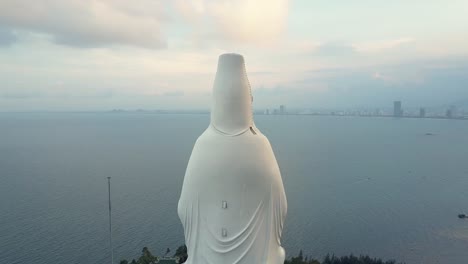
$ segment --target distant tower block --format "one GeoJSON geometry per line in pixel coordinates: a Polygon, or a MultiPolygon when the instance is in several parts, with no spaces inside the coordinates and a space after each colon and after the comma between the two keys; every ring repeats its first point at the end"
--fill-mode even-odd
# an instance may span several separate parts
{"type": "Polygon", "coordinates": [[[187,264],[284,264],[285,253],[281,245],[282,230],[287,210],[287,203],[279,168],[269,141],[254,124],[252,112],[252,100],[249,82],[247,78],[243,56],[236,54],[224,54],[219,57],[218,66],[213,89],[213,99],[210,125],[196,141],[187,167],[178,207],[178,214],[183,225],[188,255],[187,264]]]}
{"type": "Polygon", "coordinates": [[[280,105],[280,114],[285,114],[285,112],[286,110],[284,105],[280,105]]]}
{"type": "Polygon", "coordinates": [[[446,112],[446,117],[449,118],[453,118],[453,114],[452,109],[447,109],[446,112]]]}
{"type": "Polygon", "coordinates": [[[394,101],[394,116],[397,117],[401,117],[403,114],[402,105],[401,101],[394,101]]]}
{"type": "Polygon", "coordinates": [[[449,107],[451,108],[449,109],[451,113],[451,117],[454,118],[458,117],[458,110],[456,106],[453,105],[449,107]]]}
{"type": "Polygon", "coordinates": [[[420,108],[419,115],[420,118],[424,118],[426,114],[426,112],[425,108],[420,108]]]}

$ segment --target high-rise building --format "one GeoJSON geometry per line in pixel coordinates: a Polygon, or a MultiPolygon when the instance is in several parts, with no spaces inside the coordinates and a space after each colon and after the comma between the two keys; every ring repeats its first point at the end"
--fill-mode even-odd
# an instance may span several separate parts
{"type": "Polygon", "coordinates": [[[280,114],[285,114],[285,106],[284,105],[280,105],[280,114]]]}
{"type": "Polygon", "coordinates": [[[379,109],[375,109],[373,115],[376,116],[381,116],[381,110],[379,109]]]}
{"type": "Polygon", "coordinates": [[[452,109],[447,109],[446,112],[446,117],[448,118],[452,118],[453,116],[453,114],[452,109]]]}
{"type": "Polygon", "coordinates": [[[456,106],[452,105],[451,107],[450,105],[451,117],[455,118],[458,117],[458,110],[456,106]]]}
{"type": "Polygon", "coordinates": [[[401,101],[394,101],[394,116],[397,117],[401,117],[403,114],[402,105],[401,101]]]}
{"type": "Polygon", "coordinates": [[[420,108],[419,112],[419,116],[420,118],[424,118],[426,113],[426,112],[425,108],[420,108]]]}

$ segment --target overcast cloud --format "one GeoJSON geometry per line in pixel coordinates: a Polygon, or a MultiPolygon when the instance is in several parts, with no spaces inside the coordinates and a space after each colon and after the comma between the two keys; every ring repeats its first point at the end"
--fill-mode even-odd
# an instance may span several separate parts
{"type": "Polygon", "coordinates": [[[381,107],[391,105],[391,101],[398,99],[411,106],[434,106],[467,101],[468,41],[468,1],[452,0],[449,5],[443,1],[432,0],[358,1],[260,0],[256,1],[240,0],[135,0],[0,0],[0,111],[61,110],[106,110],[114,108],[179,109],[208,108],[211,89],[217,58],[222,52],[239,52],[245,56],[257,108],[276,107],[279,103],[293,107],[315,108],[326,107],[381,107]]]}

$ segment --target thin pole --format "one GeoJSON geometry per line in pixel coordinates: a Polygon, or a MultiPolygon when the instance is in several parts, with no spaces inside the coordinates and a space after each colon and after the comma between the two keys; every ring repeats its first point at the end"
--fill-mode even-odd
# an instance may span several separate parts
{"type": "Polygon", "coordinates": [[[107,177],[108,181],[108,194],[109,212],[109,238],[110,246],[111,260],[111,264],[113,264],[114,263],[113,258],[113,254],[112,237],[112,226],[111,209],[111,192],[110,181],[111,177],[107,177]]]}

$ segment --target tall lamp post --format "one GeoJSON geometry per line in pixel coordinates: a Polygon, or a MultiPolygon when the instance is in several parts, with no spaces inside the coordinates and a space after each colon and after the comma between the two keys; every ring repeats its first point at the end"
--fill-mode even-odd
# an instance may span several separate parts
{"type": "Polygon", "coordinates": [[[110,246],[111,260],[111,264],[113,264],[114,263],[113,258],[113,254],[112,237],[112,226],[111,209],[111,192],[110,181],[111,177],[107,177],[108,181],[108,195],[109,213],[109,238],[110,246]]]}

